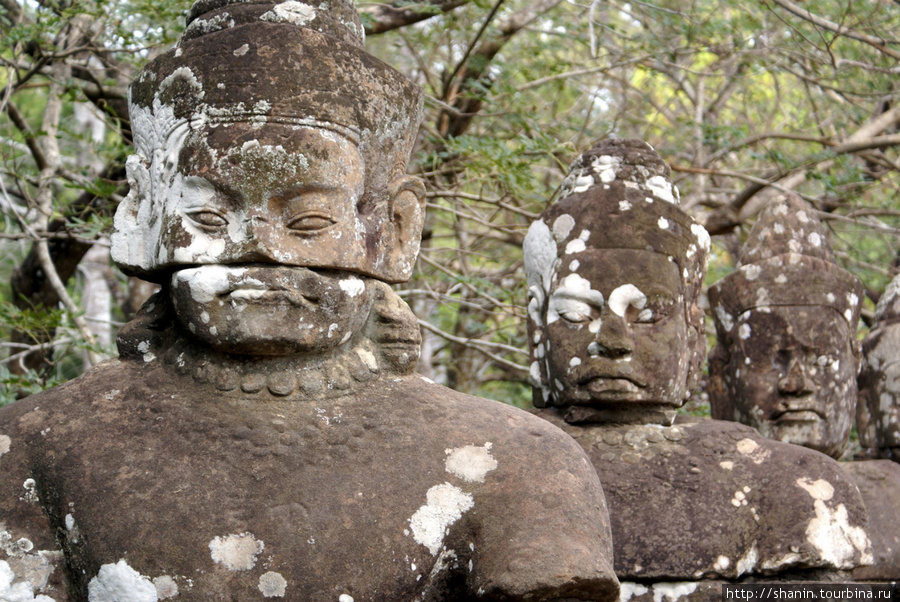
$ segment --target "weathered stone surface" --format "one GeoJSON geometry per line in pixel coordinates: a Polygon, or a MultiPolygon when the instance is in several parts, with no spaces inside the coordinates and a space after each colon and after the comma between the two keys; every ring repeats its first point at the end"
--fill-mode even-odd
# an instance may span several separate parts
{"type": "Polygon", "coordinates": [[[767,437],[809,447],[839,458],[848,441],[857,397],[856,376],[859,364],[859,347],[855,337],[863,286],[856,277],[836,265],[823,228],[809,205],[795,196],[780,197],[765,209],[754,226],[744,248],[739,269],[710,287],[709,298],[719,342],[709,358],[710,385],[709,390],[713,418],[739,421],[754,427],[767,437]]]}
{"type": "Polygon", "coordinates": [[[202,0],[193,7],[182,43],[147,66],[130,90],[136,154],[127,161],[131,192],[117,211],[112,255],[127,271],[160,283],[162,289],[119,334],[120,359],[99,366],[70,383],[0,409],[0,578],[0,600],[151,602],[162,599],[327,601],[616,599],[619,587],[612,568],[609,524],[600,482],[583,451],[559,429],[518,409],[452,392],[413,374],[420,340],[416,317],[386,283],[407,279],[416,257],[424,213],[424,185],[403,172],[420,118],[421,90],[361,50],[361,29],[348,0],[323,3],[202,0]]]}
{"type": "Polygon", "coordinates": [[[900,277],[895,277],[886,290],[876,309],[875,321],[862,345],[864,358],[858,378],[859,400],[856,410],[857,425],[861,444],[875,455],[900,461],[900,377],[898,358],[900,353],[900,277]]]}
{"type": "Polygon", "coordinates": [[[859,488],[868,513],[869,527],[868,531],[873,551],[873,562],[871,566],[859,567],[853,571],[854,579],[869,581],[900,580],[900,465],[887,460],[866,461],[842,463],[842,467],[859,488]]]}
{"type": "Polygon", "coordinates": [[[733,422],[706,420],[676,423],[668,427],[657,425],[572,425],[565,422],[558,409],[544,409],[537,414],[561,427],[588,452],[604,487],[611,518],[616,572],[621,581],[726,579],[731,580],[755,575],[768,577],[802,569],[847,570],[872,561],[872,551],[866,533],[866,512],[859,492],[837,462],[813,450],[766,439],[753,429],[733,422]]]}
{"type": "Polygon", "coordinates": [[[635,140],[607,140],[587,152],[574,163],[557,200],[530,228],[524,244],[529,290],[529,340],[531,351],[531,376],[535,406],[580,406],[571,419],[593,421],[632,420],[652,407],[662,420],[670,422],[676,408],[682,405],[696,384],[705,350],[702,313],[696,306],[710,246],[707,233],[677,206],[677,190],[668,178],[668,167],[648,144],[635,140]]]}

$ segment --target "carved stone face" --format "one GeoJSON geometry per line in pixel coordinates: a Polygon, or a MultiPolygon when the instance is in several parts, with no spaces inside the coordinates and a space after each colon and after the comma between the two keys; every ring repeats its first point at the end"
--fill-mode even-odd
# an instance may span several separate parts
{"type": "Polygon", "coordinates": [[[360,237],[358,203],[364,189],[365,177],[363,160],[354,144],[328,130],[270,125],[249,131],[235,127],[213,129],[207,137],[189,138],[179,154],[178,173],[170,180],[162,219],[160,249],[174,264],[192,266],[172,273],[171,294],[179,321],[196,336],[220,351],[266,355],[319,351],[345,343],[364,323],[373,299],[364,281],[345,268],[362,261],[366,251],[360,237]]]}
{"type": "Polygon", "coordinates": [[[352,269],[362,264],[365,251],[361,238],[357,234],[362,228],[357,206],[364,190],[365,171],[362,157],[354,144],[327,129],[267,125],[257,130],[239,126],[215,128],[203,137],[197,135],[187,140],[178,157],[178,173],[166,182],[159,254],[177,265],[269,263],[306,267],[352,269]]]}
{"type": "Polygon", "coordinates": [[[550,383],[555,392],[558,405],[594,405],[601,403],[632,403],[649,402],[680,406],[687,396],[687,376],[690,365],[690,350],[682,278],[677,265],[664,254],[632,249],[588,249],[575,260],[564,258],[555,284],[550,289],[545,324],[550,383]]]}
{"type": "Polygon", "coordinates": [[[857,395],[855,379],[858,365],[853,336],[847,322],[833,309],[820,306],[775,306],[746,311],[736,319],[729,358],[722,369],[727,394],[720,403],[725,404],[716,414],[754,426],[765,436],[786,442],[804,445],[831,455],[838,455],[848,440],[857,395]]]}

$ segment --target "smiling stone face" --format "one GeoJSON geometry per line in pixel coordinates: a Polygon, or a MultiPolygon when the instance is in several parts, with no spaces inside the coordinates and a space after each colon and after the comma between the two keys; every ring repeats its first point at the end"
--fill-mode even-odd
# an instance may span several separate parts
{"type": "MultiPolygon", "coordinates": [[[[761,307],[738,316],[735,326],[737,334],[733,341],[729,360],[722,371],[732,414],[726,417],[752,426],[765,436],[785,442],[799,444],[833,455],[845,446],[849,435],[856,398],[855,378],[858,361],[855,355],[848,323],[833,310],[814,306],[761,307]]],[[[724,409],[716,408],[717,417],[724,409]]]]}
{"type": "Polygon", "coordinates": [[[686,396],[689,355],[684,345],[688,328],[685,316],[683,285],[677,266],[662,254],[634,249],[596,249],[580,254],[579,259],[561,267],[558,284],[551,288],[548,305],[546,330],[548,367],[553,377],[550,385],[558,401],[563,404],[586,405],[601,403],[632,403],[649,402],[680,406],[686,396]]]}

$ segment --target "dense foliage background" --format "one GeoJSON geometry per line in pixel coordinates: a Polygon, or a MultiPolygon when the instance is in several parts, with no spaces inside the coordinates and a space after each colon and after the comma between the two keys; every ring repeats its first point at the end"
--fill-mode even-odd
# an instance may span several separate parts
{"type": "MultiPolygon", "coordinates": [[[[898,265],[900,146],[900,4],[887,0],[764,0],[750,4],[734,0],[654,1],[582,0],[398,0],[356,3],[368,32],[367,49],[417,80],[427,91],[426,115],[411,170],[427,180],[429,213],[418,270],[401,292],[420,318],[425,338],[419,371],[456,389],[525,406],[528,398],[521,243],[527,227],[546,205],[575,155],[606,137],[637,137],[649,141],[670,164],[684,204],[715,236],[710,283],[732,270],[732,257],[761,207],[781,190],[793,190],[815,205],[831,234],[831,241],[843,265],[864,280],[868,298],[864,321],[898,265]]],[[[131,139],[124,95],[139,65],[174,41],[182,27],[189,0],[0,0],[0,326],[3,330],[0,403],[76,376],[87,366],[113,354],[115,329],[130,317],[148,293],[147,284],[125,278],[109,262],[107,236],[116,205],[127,192],[123,167],[131,139]]]]}

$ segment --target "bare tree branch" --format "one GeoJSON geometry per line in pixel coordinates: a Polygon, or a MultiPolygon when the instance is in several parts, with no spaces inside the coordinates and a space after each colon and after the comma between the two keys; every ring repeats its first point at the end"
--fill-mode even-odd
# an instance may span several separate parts
{"type": "Polygon", "coordinates": [[[427,0],[419,4],[399,6],[392,4],[378,4],[358,5],[357,10],[363,18],[366,35],[376,35],[397,29],[423,21],[439,14],[448,12],[471,1],[469,0],[427,0]]]}
{"type": "Polygon", "coordinates": [[[897,40],[888,40],[857,32],[853,30],[818,16],[812,13],[808,10],[795,4],[789,0],[771,0],[776,4],[787,10],[797,16],[812,23],[818,27],[831,31],[838,34],[870,45],[886,55],[898,60],[900,60],[900,53],[888,47],[888,45],[900,44],[897,40]]]}

